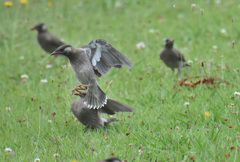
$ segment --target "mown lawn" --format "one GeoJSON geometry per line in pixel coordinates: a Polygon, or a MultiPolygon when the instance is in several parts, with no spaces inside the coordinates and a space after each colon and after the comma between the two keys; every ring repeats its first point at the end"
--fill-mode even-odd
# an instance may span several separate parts
{"type": "Polygon", "coordinates": [[[240,161],[240,128],[239,99],[237,95],[239,91],[239,70],[240,58],[239,54],[240,20],[240,4],[239,0],[223,1],[195,1],[183,0],[179,1],[115,0],[92,1],[88,0],[73,0],[69,1],[63,0],[54,1],[42,0],[28,0],[28,4],[21,4],[19,0],[11,0],[12,6],[6,7],[3,0],[0,4],[0,85],[1,89],[0,106],[0,161],[34,161],[37,157],[42,161],[94,161],[110,157],[114,155],[123,160],[136,161],[240,161]],[[87,44],[92,40],[98,38],[105,39],[133,62],[133,68],[112,69],[108,74],[98,79],[99,84],[106,93],[108,97],[128,104],[135,108],[135,113],[120,113],[113,115],[121,121],[113,123],[108,127],[97,130],[86,130],[84,126],[76,120],[70,110],[71,103],[77,96],[70,95],[71,90],[77,82],[73,70],[64,58],[59,57],[54,60],[51,68],[45,68],[52,57],[41,49],[37,42],[37,33],[29,29],[39,22],[44,22],[51,33],[63,39],[67,43],[77,47],[87,44]],[[159,59],[159,53],[163,47],[163,40],[169,36],[175,39],[175,47],[179,49],[191,63],[191,67],[182,69],[182,79],[195,76],[214,77],[228,81],[230,86],[220,81],[215,81],[215,86],[208,84],[199,84],[194,87],[184,86],[173,86],[178,83],[176,70],[173,77],[171,70],[159,59]],[[140,42],[144,42],[145,48],[140,50],[135,45],[140,42]],[[27,79],[21,79],[22,74],[27,74],[27,79]],[[42,83],[41,79],[47,79],[47,83],[42,83]],[[10,148],[12,152],[6,152],[5,148],[10,148]],[[200,66],[203,60],[205,66],[200,66]],[[189,106],[186,106],[185,102],[189,102],[189,106]]]}

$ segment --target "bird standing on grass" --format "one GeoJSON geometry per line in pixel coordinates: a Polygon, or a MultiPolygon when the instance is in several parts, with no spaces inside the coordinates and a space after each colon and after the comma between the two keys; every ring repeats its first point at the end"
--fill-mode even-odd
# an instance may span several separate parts
{"type": "Polygon", "coordinates": [[[51,53],[57,48],[62,45],[64,45],[64,44],[60,39],[53,35],[49,32],[48,31],[48,30],[45,24],[43,23],[39,23],[37,24],[32,28],[30,29],[33,30],[37,30],[38,32],[38,37],[37,35],[38,42],[40,45],[46,52],[51,53]]]}
{"type": "Polygon", "coordinates": [[[133,108],[127,105],[114,100],[108,99],[107,104],[105,104],[102,108],[96,109],[89,109],[84,103],[84,98],[87,96],[83,95],[79,95],[82,97],[79,99],[77,99],[73,101],[71,108],[71,110],[75,117],[84,125],[88,128],[93,128],[91,129],[102,127],[100,126],[105,126],[109,123],[116,121],[119,121],[115,118],[100,118],[99,113],[105,113],[110,115],[114,115],[117,112],[133,112],[134,110],[133,108]]]}
{"type": "Polygon", "coordinates": [[[161,52],[159,56],[160,56],[160,58],[166,65],[167,66],[172,69],[173,73],[175,68],[179,69],[178,70],[178,78],[182,77],[181,76],[181,69],[182,67],[191,66],[187,64],[185,59],[183,55],[180,51],[179,51],[173,47],[174,43],[174,40],[171,38],[167,38],[165,41],[165,45],[163,50],[161,52]]]}
{"type": "Polygon", "coordinates": [[[63,45],[57,48],[52,54],[53,55],[60,54],[58,55],[63,55],[69,59],[70,63],[74,70],[77,80],[83,84],[76,85],[73,90],[72,94],[77,90],[86,90],[88,87],[88,90],[84,99],[84,103],[88,108],[99,109],[107,103],[107,97],[105,93],[100,88],[96,79],[96,75],[100,77],[100,76],[105,74],[113,67],[120,68],[124,64],[129,67],[133,67],[132,66],[131,62],[122,54],[114,48],[104,40],[98,39],[99,40],[94,40],[88,45],[84,46],[80,48],[75,48],[70,45],[63,45]]]}

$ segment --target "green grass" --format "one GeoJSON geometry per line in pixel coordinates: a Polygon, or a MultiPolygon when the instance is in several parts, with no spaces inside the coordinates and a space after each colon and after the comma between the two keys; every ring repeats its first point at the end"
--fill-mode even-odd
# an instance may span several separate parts
{"type": "Polygon", "coordinates": [[[86,0],[80,2],[76,0],[68,1],[62,0],[54,1],[52,7],[47,6],[47,0],[29,1],[28,5],[20,5],[19,0],[13,0],[13,6],[8,8],[1,1],[0,8],[1,12],[0,17],[0,84],[1,90],[0,105],[0,161],[33,161],[38,157],[43,161],[94,161],[110,157],[112,153],[123,160],[134,161],[190,161],[194,159],[198,161],[239,161],[240,155],[240,130],[239,99],[233,97],[234,92],[239,91],[239,51],[240,21],[238,0],[233,0],[216,5],[215,1],[173,1],[121,0],[122,8],[114,8],[115,0],[90,1],[86,0]],[[92,40],[98,38],[106,39],[116,48],[126,55],[133,63],[133,68],[112,69],[108,74],[98,79],[100,85],[110,98],[126,103],[135,108],[135,113],[119,113],[114,116],[122,121],[113,123],[108,128],[102,128],[96,131],[92,130],[85,131],[85,127],[76,121],[70,110],[71,102],[78,97],[69,95],[71,90],[77,82],[72,69],[68,65],[65,69],[61,66],[67,63],[65,59],[59,57],[55,60],[50,69],[46,69],[46,64],[52,58],[42,50],[36,41],[36,32],[31,32],[30,28],[39,22],[45,22],[50,32],[76,47],[87,44],[92,40]],[[184,53],[186,59],[193,61],[192,67],[183,69],[182,78],[201,75],[215,76],[228,81],[235,86],[218,83],[216,88],[210,85],[198,85],[194,88],[185,86],[173,88],[173,85],[177,83],[177,73],[173,77],[171,71],[157,58],[163,46],[163,39],[172,36],[175,40],[175,47],[184,53]],[[136,44],[141,41],[146,44],[146,48],[141,50],[136,48],[136,44]],[[30,77],[24,83],[21,78],[21,74],[26,74],[30,77]],[[8,156],[5,152],[5,148],[11,148],[12,152],[8,156]],[[49,83],[43,84],[39,80],[47,78],[49,83]],[[196,3],[196,8],[192,12],[191,3],[196,3]],[[156,29],[158,33],[150,33],[148,29],[156,29]],[[104,82],[113,80],[111,87],[104,82]],[[201,67],[199,61],[205,61],[205,66],[201,67]],[[218,48],[216,53],[212,48],[215,44],[218,48]],[[204,112],[210,112],[210,117],[204,116],[204,112]],[[232,48],[232,40],[235,40],[235,49],[232,48]],[[184,102],[190,102],[189,107],[185,107],[184,102]],[[139,152],[139,146],[144,147],[143,152],[139,152]],[[59,154],[58,159],[53,158],[55,153],[59,154]],[[11,111],[7,112],[5,107],[11,107],[11,111]],[[226,34],[221,33],[221,29],[226,29],[226,34]],[[199,11],[204,8],[204,15],[199,11]],[[56,116],[50,115],[56,111],[56,116]],[[53,120],[50,125],[47,120],[53,120]],[[23,61],[19,58],[24,55],[23,61]],[[231,108],[231,103],[236,106],[231,108]],[[175,3],[177,8],[172,7],[175,3]],[[233,16],[234,22],[230,21],[233,16]],[[127,131],[131,134],[126,136],[127,131]],[[223,118],[228,118],[227,122],[223,118]],[[44,53],[45,57],[41,57],[44,53]]]}

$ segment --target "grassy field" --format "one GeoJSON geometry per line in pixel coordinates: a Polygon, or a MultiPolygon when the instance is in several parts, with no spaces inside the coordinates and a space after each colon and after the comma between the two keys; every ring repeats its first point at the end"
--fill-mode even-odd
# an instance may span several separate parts
{"type": "Polygon", "coordinates": [[[234,92],[240,91],[239,86],[240,77],[239,73],[240,17],[240,4],[238,0],[224,1],[192,1],[186,0],[176,1],[118,0],[94,0],[70,1],[60,0],[51,2],[47,0],[28,0],[28,4],[20,4],[20,0],[12,0],[13,5],[7,8],[1,0],[0,11],[0,85],[1,89],[0,106],[0,161],[34,161],[37,157],[42,161],[95,161],[113,156],[129,161],[240,161],[240,115],[239,110],[240,102],[238,96],[234,96],[234,92]],[[72,69],[64,58],[59,57],[51,64],[52,68],[45,68],[52,57],[41,49],[37,42],[37,33],[29,29],[39,22],[44,22],[48,27],[49,31],[75,47],[87,44],[94,39],[101,38],[106,40],[130,59],[133,64],[133,68],[112,69],[108,74],[98,79],[100,85],[109,97],[130,105],[135,108],[135,113],[119,113],[113,116],[122,121],[113,123],[106,128],[85,131],[85,127],[76,120],[70,110],[71,103],[77,97],[69,94],[72,89],[77,82],[72,69]],[[195,87],[183,86],[172,87],[178,82],[176,70],[173,77],[171,70],[159,59],[159,53],[163,47],[163,42],[165,37],[172,37],[175,41],[175,47],[184,53],[187,60],[192,60],[191,68],[182,69],[182,79],[193,76],[214,76],[228,81],[231,85],[217,81],[215,86],[203,84],[195,87]],[[136,47],[137,42],[144,42],[146,46],[143,50],[136,47]],[[27,74],[28,79],[21,79],[22,74],[27,74]],[[47,83],[41,83],[41,79],[47,79],[47,83]],[[12,152],[6,152],[5,148],[10,148],[12,152]],[[235,41],[235,45],[232,49],[232,41],[235,41]],[[200,61],[205,61],[202,68],[200,61]],[[185,106],[185,102],[189,102],[189,106],[185,106]],[[112,81],[111,85],[107,84],[112,81]]]}

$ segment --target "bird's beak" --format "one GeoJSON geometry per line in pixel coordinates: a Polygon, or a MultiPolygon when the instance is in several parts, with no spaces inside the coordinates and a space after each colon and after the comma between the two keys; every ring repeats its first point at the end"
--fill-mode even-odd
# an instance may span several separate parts
{"type": "Polygon", "coordinates": [[[50,54],[52,55],[60,54],[57,52],[55,51],[50,54]]]}

